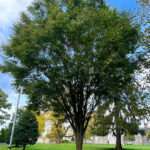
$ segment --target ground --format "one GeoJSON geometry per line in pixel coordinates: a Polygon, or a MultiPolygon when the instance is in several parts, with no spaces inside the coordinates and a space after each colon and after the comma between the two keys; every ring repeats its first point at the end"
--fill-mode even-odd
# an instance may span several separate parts
{"type": "MultiPolygon", "coordinates": [[[[26,150],[75,150],[75,145],[73,144],[61,144],[57,145],[53,144],[49,145],[43,144],[39,144],[32,146],[28,146],[26,150]]],[[[84,145],[84,150],[113,150],[113,147],[115,146],[111,145],[101,145],[87,144],[89,145],[84,145]]],[[[124,147],[125,149],[126,150],[150,150],[150,145],[128,145],[124,147]]],[[[0,145],[0,150],[8,150],[6,145],[0,145]]],[[[20,149],[11,149],[14,150],[22,150],[20,149]]]]}

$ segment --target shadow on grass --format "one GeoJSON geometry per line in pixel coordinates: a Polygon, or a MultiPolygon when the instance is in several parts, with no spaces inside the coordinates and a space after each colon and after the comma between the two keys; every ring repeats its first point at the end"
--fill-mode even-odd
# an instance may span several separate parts
{"type": "MultiPolygon", "coordinates": [[[[106,148],[100,147],[102,148],[97,148],[94,150],[115,150],[115,148],[106,148]]],[[[128,148],[123,148],[123,150],[139,150],[141,149],[128,148]]]]}
{"type": "Polygon", "coordinates": [[[93,150],[116,150],[114,148],[110,148],[102,147],[98,148],[98,147],[93,150]]]}
{"type": "MultiPolygon", "coordinates": [[[[104,148],[101,150],[116,150],[113,148],[104,148]]],[[[100,149],[99,148],[99,150],[100,150],[100,149]]]]}
{"type": "Polygon", "coordinates": [[[125,148],[122,150],[142,150],[137,148],[135,148],[137,149],[133,148],[125,148]]]}

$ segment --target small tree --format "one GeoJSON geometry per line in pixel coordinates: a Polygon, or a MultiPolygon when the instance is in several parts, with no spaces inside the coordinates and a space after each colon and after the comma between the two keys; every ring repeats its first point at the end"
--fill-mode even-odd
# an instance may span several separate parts
{"type": "Polygon", "coordinates": [[[4,123],[7,118],[8,120],[9,116],[9,115],[7,111],[6,111],[9,107],[10,109],[10,105],[7,101],[7,96],[0,88],[0,125],[4,123]]]}
{"type": "Polygon", "coordinates": [[[2,128],[0,131],[0,143],[7,143],[8,139],[9,128],[2,128]]]}
{"type": "Polygon", "coordinates": [[[23,146],[23,150],[25,150],[26,146],[26,145],[31,144],[29,145],[34,144],[35,144],[37,140],[38,136],[38,125],[35,115],[31,112],[27,110],[23,111],[20,115],[17,123],[15,129],[14,139],[13,143],[14,143],[16,147],[23,146]]]}
{"type": "Polygon", "coordinates": [[[95,129],[96,132],[99,133],[106,135],[109,131],[113,132],[113,135],[116,136],[116,150],[122,150],[122,146],[121,139],[122,134],[128,134],[133,135],[138,133],[139,131],[139,125],[141,120],[149,116],[150,112],[149,109],[150,109],[148,104],[146,100],[142,97],[141,96],[142,93],[137,90],[132,86],[130,84],[130,86],[124,89],[123,88],[121,94],[117,93],[113,96],[114,97],[110,96],[111,100],[110,98],[104,105],[106,106],[103,106],[99,107],[97,111],[96,120],[97,125],[95,129]],[[102,110],[103,110],[101,107],[105,108],[103,113],[102,110]]]}

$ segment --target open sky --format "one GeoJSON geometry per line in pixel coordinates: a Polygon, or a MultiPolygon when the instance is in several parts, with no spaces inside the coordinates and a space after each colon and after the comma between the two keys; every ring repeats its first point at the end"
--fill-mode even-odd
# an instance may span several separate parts
{"type": "MultiPolygon", "coordinates": [[[[19,19],[21,12],[26,11],[27,7],[34,1],[32,0],[0,0],[0,46],[1,46],[6,43],[7,43],[10,38],[12,34],[12,32],[13,24],[17,22],[19,19]]],[[[0,73],[0,88],[9,95],[8,96],[9,101],[13,104],[13,107],[16,103],[17,95],[17,93],[15,89],[12,85],[13,81],[13,78],[10,76],[12,75],[0,73]]],[[[120,11],[129,11],[132,13],[137,13],[138,9],[138,4],[137,6],[136,0],[106,0],[107,4],[111,6],[110,7],[118,9],[120,11]]],[[[27,98],[26,96],[22,96],[21,101],[21,106],[24,106],[27,100],[27,98]]],[[[2,54],[2,49],[0,49],[0,64],[4,63],[3,62],[4,57],[2,54]]]]}

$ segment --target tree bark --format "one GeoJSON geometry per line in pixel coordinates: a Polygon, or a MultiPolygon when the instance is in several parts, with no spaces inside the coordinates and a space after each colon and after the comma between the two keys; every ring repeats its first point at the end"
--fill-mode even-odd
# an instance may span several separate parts
{"type": "Polygon", "coordinates": [[[26,145],[23,145],[23,150],[27,149],[26,148],[26,145]]]}
{"type": "Polygon", "coordinates": [[[122,150],[121,136],[121,132],[119,128],[117,129],[116,130],[116,148],[114,149],[118,150],[122,150]]]}
{"type": "Polygon", "coordinates": [[[84,134],[83,134],[79,132],[75,133],[76,146],[76,150],[82,150],[83,148],[83,142],[84,134]]]}
{"type": "Polygon", "coordinates": [[[115,135],[116,137],[116,145],[115,150],[122,150],[121,136],[122,134],[119,121],[120,115],[120,107],[119,109],[120,104],[117,102],[119,102],[117,98],[115,96],[114,100],[115,108],[115,117],[116,131],[115,135]]]}

